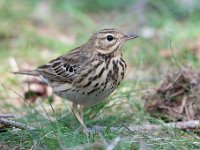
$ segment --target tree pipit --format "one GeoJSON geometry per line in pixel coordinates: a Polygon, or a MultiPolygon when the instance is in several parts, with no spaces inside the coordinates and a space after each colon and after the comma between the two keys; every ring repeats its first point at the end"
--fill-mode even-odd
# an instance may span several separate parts
{"type": "Polygon", "coordinates": [[[70,52],[59,57],[53,60],[46,64],[41,66],[34,70],[24,70],[14,73],[19,74],[23,74],[43,77],[53,89],[53,92],[57,95],[65,99],[70,100],[73,104],[72,110],[74,114],[83,127],[86,129],[83,119],[83,108],[86,106],[92,106],[100,102],[108,97],[117,87],[120,83],[124,77],[126,70],[126,64],[122,56],[121,48],[127,40],[133,39],[138,37],[138,35],[134,34],[129,35],[124,33],[117,29],[113,28],[109,29],[104,29],[92,35],[86,43],[81,46],[71,50],[70,52]],[[78,105],[80,105],[80,110],[78,110],[78,105]]]}

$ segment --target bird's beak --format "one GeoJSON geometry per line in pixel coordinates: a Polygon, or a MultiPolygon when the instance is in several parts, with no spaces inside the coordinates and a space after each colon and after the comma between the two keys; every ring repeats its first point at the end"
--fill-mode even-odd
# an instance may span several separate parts
{"type": "Polygon", "coordinates": [[[125,37],[126,41],[137,38],[138,37],[140,36],[136,34],[126,34],[125,37]]]}

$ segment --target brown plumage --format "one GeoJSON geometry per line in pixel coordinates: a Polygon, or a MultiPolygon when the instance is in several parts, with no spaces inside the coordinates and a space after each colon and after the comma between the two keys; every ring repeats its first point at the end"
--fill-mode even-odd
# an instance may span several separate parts
{"type": "Polygon", "coordinates": [[[44,65],[39,67],[35,70],[28,70],[16,72],[14,73],[19,74],[24,74],[37,76],[41,76],[46,79],[56,95],[69,100],[73,102],[74,113],[83,126],[85,127],[83,121],[82,116],[76,112],[77,108],[77,104],[84,106],[89,106],[94,105],[108,97],[116,88],[124,77],[126,69],[126,64],[122,57],[121,48],[125,42],[131,39],[138,37],[137,35],[127,35],[123,33],[117,29],[103,29],[91,36],[91,38],[83,45],[72,50],[68,53],[55,59],[44,65]]]}

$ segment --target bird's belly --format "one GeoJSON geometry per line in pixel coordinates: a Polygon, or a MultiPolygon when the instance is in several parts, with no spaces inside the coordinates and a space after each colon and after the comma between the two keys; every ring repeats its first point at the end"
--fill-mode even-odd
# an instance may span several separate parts
{"type": "Polygon", "coordinates": [[[72,89],[61,92],[53,92],[58,96],[73,102],[82,105],[87,106],[91,106],[96,104],[104,100],[115,90],[117,86],[110,86],[113,84],[108,84],[110,85],[104,88],[103,86],[100,88],[88,88],[82,89],[84,88],[78,88],[76,89],[72,88],[72,89]]]}
{"type": "Polygon", "coordinates": [[[64,93],[61,95],[60,96],[78,104],[84,105],[87,106],[91,106],[96,104],[106,99],[113,91],[114,90],[108,90],[106,91],[97,91],[93,93],[88,95],[89,94],[85,93],[84,94],[79,92],[73,91],[71,91],[64,93]]]}
{"type": "Polygon", "coordinates": [[[124,77],[126,66],[125,62],[123,62],[121,58],[114,58],[109,61],[109,64],[106,64],[106,62],[103,63],[87,76],[88,77],[81,78],[72,84],[65,84],[53,87],[54,91],[54,93],[61,97],[69,100],[75,103],[83,105],[88,106],[94,105],[106,99],[117,87],[121,81],[124,77]]]}

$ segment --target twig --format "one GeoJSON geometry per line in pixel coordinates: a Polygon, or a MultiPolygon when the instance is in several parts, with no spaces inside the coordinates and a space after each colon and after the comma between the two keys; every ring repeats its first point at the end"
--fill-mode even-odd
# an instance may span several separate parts
{"type": "Polygon", "coordinates": [[[0,118],[0,124],[9,125],[7,126],[15,127],[21,129],[25,129],[34,130],[35,128],[22,123],[17,122],[12,120],[9,120],[4,118],[0,118]]]}
{"type": "Polygon", "coordinates": [[[0,118],[16,118],[17,116],[13,114],[0,114],[0,118]]]}
{"type": "MultiPolygon", "coordinates": [[[[192,129],[196,129],[200,128],[200,121],[198,120],[193,120],[189,121],[185,121],[179,122],[168,123],[160,125],[149,124],[143,125],[137,125],[126,127],[120,127],[122,128],[115,127],[111,127],[110,130],[113,131],[128,131],[126,130],[134,132],[141,131],[145,132],[146,130],[146,132],[158,130],[165,129],[166,127],[171,128],[176,128],[181,130],[192,129]]],[[[106,127],[102,127],[97,126],[97,127],[87,129],[92,132],[98,131],[102,131],[107,128],[106,127]]]]}
{"type": "Polygon", "coordinates": [[[199,120],[193,120],[189,121],[175,122],[170,123],[162,124],[162,126],[158,125],[152,125],[152,124],[140,126],[131,126],[128,128],[132,131],[149,131],[160,130],[166,128],[166,127],[171,128],[175,128],[183,130],[190,129],[198,129],[200,127],[200,123],[199,120]]]}
{"type": "Polygon", "coordinates": [[[95,142],[93,143],[88,143],[79,145],[72,148],[68,148],[68,150],[78,150],[93,149],[105,149],[105,143],[99,142],[95,142]]]}
{"type": "Polygon", "coordinates": [[[116,137],[111,143],[111,144],[108,145],[106,149],[107,150],[114,150],[116,146],[120,141],[120,137],[116,137]]]}

